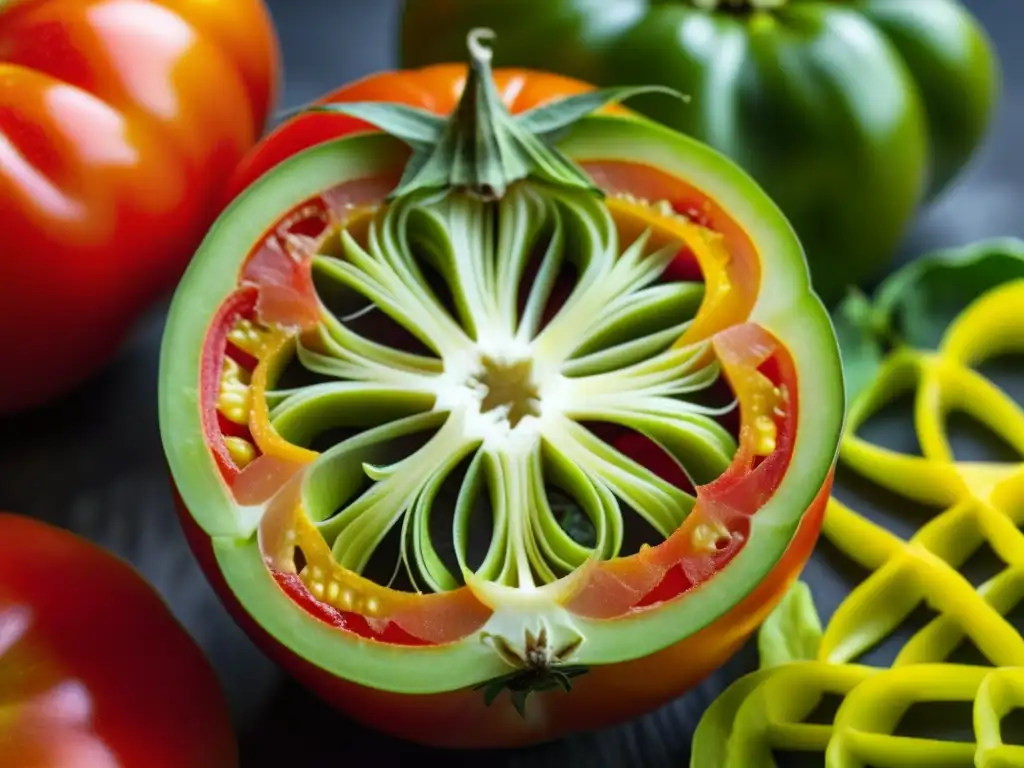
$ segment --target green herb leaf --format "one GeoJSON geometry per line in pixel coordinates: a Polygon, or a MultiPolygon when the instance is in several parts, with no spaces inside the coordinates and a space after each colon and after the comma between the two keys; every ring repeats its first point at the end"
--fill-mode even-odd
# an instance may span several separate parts
{"type": "Polygon", "coordinates": [[[423,149],[438,142],[444,130],[446,122],[444,118],[422,109],[399,104],[379,102],[351,102],[317,105],[307,109],[311,112],[341,114],[362,120],[374,126],[417,149],[423,149]]]}
{"type": "Polygon", "coordinates": [[[762,669],[742,677],[725,690],[707,709],[701,718],[693,738],[691,749],[690,768],[717,768],[728,765],[729,747],[735,721],[742,705],[761,683],[770,678],[772,671],[768,669],[762,669]]]}
{"type": "Polygon", "coordinates": [[[889,319],[889,323],[905,344],[915,347],[936,348],[944,331],[956,316],[982,294],[1001,284],[1024,276],[1024,241],[1012,237],[980,241],[966,247],[942,250],[921,257],[886,280],[877,291],[876,308],[879,313],[889,319]]]}
{"type": "Polygon", "coordinates": [[[765,669],[796,661],[816,660],[823,633],[822,625],[809,588],[805,582],[797,581],[763,624],[757,636],[761,667],[765,669]]]}
{"type": "Polygon", "coordinates": [[[566,129],[584,117],[608,105],[621,102],[638,95],[659,93],[677,98],[689,103],[690,97],[673,89],[663,86],[623,86],[596,90],[579,94],[551,103],[540,106],[519,115],[516,120],[520,127],[536,136],[547,143],[551,143],[566,129]]]}

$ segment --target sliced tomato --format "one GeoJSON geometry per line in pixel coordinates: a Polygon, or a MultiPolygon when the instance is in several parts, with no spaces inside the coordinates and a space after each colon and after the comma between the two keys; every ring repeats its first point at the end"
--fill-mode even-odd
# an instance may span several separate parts
{"type": "MultiPolygon", "coordinates": [[[[371,495],[391,471],[369,458],[339,464],[330,482],[310,479],[331,453],[304,439],[293,443],[281,408],[294,401],[283,376],[292,362],[325,354],[320,393],[335,379],[323,372],[360,364],[359,343],[331,359],[327,349],[345,329],[327,329],[313,262],[318,253],[338,254],[335,237],[345,228],[359,248],[373,249],[372,238],[392,235],[373,229],[396,203],[388,200],[409,151],[361,122],[340,115],[308,114],[287,123],[258,148],[235,180],[239,197],[227,216],[236,225],[211,234],[175,302],[168,328],[168,348],[202,347],[202,366],[163,370],[164,435],[190,541],[232,613],[292,671],[355,718],[418,740],[462,746],[528,743],[572,729],[604,724],[662,703],[725,661],[774,605],[808,559],[819,531],[842,421],[842,384],[834,337],[823,309],[808,287],[806,265],[791,230],[760,190],[732,165],[703,147],[618,111],[581,121],[562,148],[602,188],[621,251],[644,235],[651,252],[671,246],[676,256],[660,274],[663,284],[703,282],[697,310],[668,348],[692,357],[696,371],[715,364],[722,374],[717,387],[738,406],[719,420],[723,435],[732,432],[736,449],[713,481],[695,485],[663,446],[640,430],[585,424],[607,450],[654,478],[650,498],[697,499],[661,542],[624,556],[599,557],[525,588],[471,572],[445,583],[440,555],[429,574],[442,588],[398,590],[369,579],[338,531],[384,509],[386,497],[371,495]],[[517,720],[466,694],[520,663],[522,674],[547,674],[561,664],[590,666],[572,697],[544,691],[542,716],[517,720]],[[198,376],[202,431],[211,448],[209,465],[175,451],[195,427],[195,415],[169,403],[198,376]],[[236,388],[247,408],[242,425],[223,394],[236,388]],[[369,490],[348,487],[353,470],[373,479],[369,490]],[[360,493],[363,517],[340,515],[360,493]],[[464,725],[454,734],[445,724],[457,715],[464,725]],[[389,720],[381,714],[389,707],[403,715],[389,720]],[[820,428],[806,430],[812,412],[820,428]],[[360,173],[344,175],[358,159],[360,173]]],[[[464,86],[464,67],[435,69],[369,79],[324,97],[323,103],[387,99],[445,113],[464,86]]],[[[586,85],[533,73],[498,73],[497,90],[515,111],[588,89],[586,85]]],[[[441,306],[417,328],[400,319],[408,297],[382,266],[372,273],[387,313],[414,335],[448,316],[441,306]]],[[[437,350],[439,367],[389,336],[397,371],[455,371],[459,363],[437,350]]],[[[572,276],[554,281],[543,322],[555,323],[583,301],[572,276]]],[[[412,464],[396,472],[395,489],[427,477],[434,469],[412,464]]],[[[350,280],[368,257],[348,256],[331,263],[350,280]]],[[[429,421],[449,407],[422,405],[442,391],[411,394],[429,421]]],[[[386,382],[366,402],[367,412],[388,403],[386,382]]],[[[399,413],[372,422],[386,426],[406,418],[399,413]]],[[[519,585],[531,581],[519,558],[519,585]]],[[[526,300],[517,293],[512,303],[523,313],[526,300]]],[[[620,496],[610,475],[604,490],[620,496]]],[[[359,400],[331,407],[360,409],[359,400]]],[[[436,457],[458,456],[439,446],[436,457]]],[[[522,274],[538,275],[537,261],[522,274]]]]}

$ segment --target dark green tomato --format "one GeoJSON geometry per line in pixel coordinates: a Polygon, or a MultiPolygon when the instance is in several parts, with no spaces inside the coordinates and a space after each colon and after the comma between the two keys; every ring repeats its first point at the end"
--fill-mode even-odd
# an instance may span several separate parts
{"type": "Polygon", "coordinates": [[[459,59],[468,30],[484,25],[496,30],[495,64],[556,71],[602,85],[657,83],[671,86],[693,97],[688,104],[661,98],[638,98],[631,106],[718,149],[744,166],[788,215],[804,245],[818,292],[829,302],[837,299],[848,285],[869,283],[886,269],[917,208],[944,189],[968,160],[985,133],[998,95],[999,67],[984,31],[958,0],[720,0],[717,8],[701,9],[702,0],[407,0],[403,23],[403,66],[416,66],[459,59]]]}

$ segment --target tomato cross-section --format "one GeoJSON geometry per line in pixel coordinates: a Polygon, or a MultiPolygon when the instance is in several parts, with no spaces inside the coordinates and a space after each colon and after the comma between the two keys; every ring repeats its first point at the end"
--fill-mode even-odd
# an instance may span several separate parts
{"type": "Polygon", "coordinates": [[[614,107],[583,118],[616,98],[580,84],[536,73],[491,73],[480,36],[470,39],[471,64],[368,79],[328,97],[322,112],[301,116],[271,135],[239,177],[240,195],[210,233],[175,297],[162,353],[161,428],[189,539],[232,613],[293,673],[352,716],[410,739],[453,746],[525,744],[635,716],[677,695],[727,659],[767,614],[802,568],[818,535],[843,419],[843,388],[834,334],[809,281],[800,246],[776,207],[741,171],[706,147],[614,107]],[[499,167],[485,146],[506,146],[499,167]],[[481,137],[471,158],[465,136],[481,137]],[[380,101],[417,105],[414,113],[380,101]]]}

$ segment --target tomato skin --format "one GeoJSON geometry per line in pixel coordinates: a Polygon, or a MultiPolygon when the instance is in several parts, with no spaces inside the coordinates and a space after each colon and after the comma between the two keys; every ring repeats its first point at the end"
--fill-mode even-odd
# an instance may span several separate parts
{"type": "Polygon", "coordinates": [[[0,716],[0,764],[42,768],[228,768],[237,764],[237,749],[224,696],[209,662],[157,593],[127,563],[71,533],[22,516],[0,513],[0,696],[5,704],[0,716]],[[45,708],[38,703],[43,693],[50,693],[45,708]]]}
{"type": "Polygon", "coordinates": [[[257,139],[276,94],[278,49],[271,22],[261,0],[21,0],[0,10],[0,231],[4,232],[0,263],[0,357],[11,374],[0,379],[0,413],[39,405],[71,389],[109,359],[142,310],[176,281],[220,207],[224,185],[235,164],[257,139]]]}

